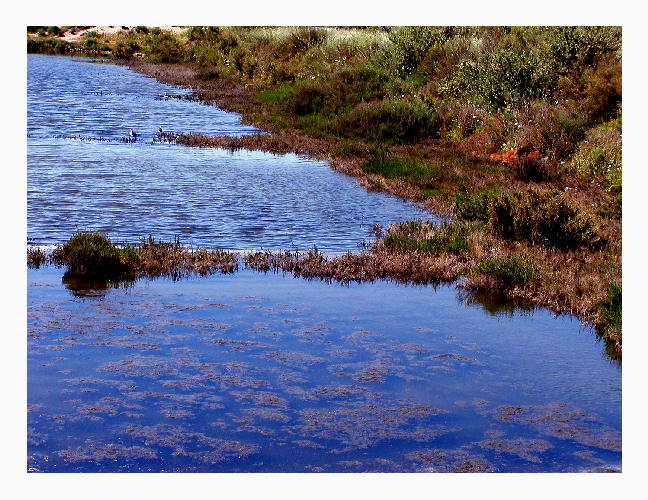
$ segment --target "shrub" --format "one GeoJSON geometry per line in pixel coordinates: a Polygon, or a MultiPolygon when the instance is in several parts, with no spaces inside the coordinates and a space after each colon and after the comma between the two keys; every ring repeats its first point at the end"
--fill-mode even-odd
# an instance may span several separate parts
{"type": "Polygon", "coordinates": [[[439,125],[438,116],[432,109],[422,102],[417,100],[387,100],[383,101],[360,104],[350,111],[337,117],[331,124],[331,132],[344,137],[361,137],[369,140],[399,143],[413,142],[438,135],[439,125]]]}
{"type": "Polygon", "coordinates": [[[546,103],[536,103],[527,110],[519,114],[518,120],[523,125],[517,139],[518,146],[527,149],[540,151],[547,155],[555,162],[569,157],[574,151],[578,143],[584,138],[587,128],[587,118],[577,111],[561,106],[557,106],[546,103]]]}
{"type": "Polygon", "coordinates": [[[584,72],[582,80],[584,87],[582,93],[578,96],[577,105],[582,112],[587,118],[590,123],[598,123],[612,119],[616,117],[620,110],[622,99],[622,83],[621,62],[615,58],[605,65],[601,65],[596,68],[589,68],[584,72]]]}
{"type": "Polygon", "coordinates": [[[493,201],[489,222],[498,234],[506,239],[527,241],[532,244],[553,247],[564,250],[583,246],[591,248],[598,248],[602,242],[597,226],[590,217],[568,204],[560,191],[542,192],[531,190],[526,192],[508,193],[503,194],[493,201]]]}
{"type": "Polygon", "coordinates": [[[326,105],[327,99],[327,92],[318,83],[299,83],[296,87],[289,99],[288,104],[288,110],[297,115],[301,116],[313,113],[321,110],[326,105]]]}
{"type": "Polygon", "coordinates": [[[557,79],[550,74],[543,59],[534,51],[514,51],[509,49],[493,53],[487,53],[478,60],[465,60],[461,62],[456,73],[447,80],[443,88],[444,92],[454,97],[465,99],[471,104],[484,105],[495,111],[519,107],[535,99],[547,99],[552,95],[557,85],[557,79]]]}
{"type": "Polygon", "coordinates": [[[537,279],[539,275],[533,264],[528,264],[523,260],[519,258],[495,258],[487,258],[481,261],[473,270],[478,274],[488,276],[494,279],[502,288],[509,288],[517,286],[522,286],[533,280],[537,279]]]}
{"type": "Polygon", "coordinates": [[[388,72],[370,65],[361,65],[363,66],[352,67],[333,74],[322,80],[301,82],[296,85],[294,92],[290,98],[288,107],[289,111],[298,115],[303,115],[323,111],[329,116],[348,111],[357,104],[386,96],[391,78],[388,72]]]}
{"type": "Polygon", "coordinates": [[[149,57],[152,62],[157,63],[178,62],[182,57],[183,53],[179,41],[172,35],[168,33],[162,33],[159,28],[153,28],[144,40],[143,50],[149,57]]]}
{"type": "Polygon", "coordinates": [[[122,59],[128,59],[132,57],[133,53],[140,49],[139,45],[133,40],[129,40],[124,42],[117,42],[114,53],[115,57],[122,59]]]}
{"type": "Polygon", "coordinates": [[[278,52],[287,56],[292,57],[298,54],[303,53],[310,49],[310,48],[321,44],[326,39],[327,33],[325,29],[312,27],[297,27],[287,37],[278,44],[277,49],[278,52]]]}
{"type": "Polygon", "coordinates": [[[84,42],[84,47],[91,50],[97,50],[100,46],[96,38],[92,37],[87,37],[84,42]]]}
{"type": "Polygon", "coordinates": [[[30,53],[59,54],[63,54],[70,51],[72,46],[67,42],[52,38],[28,38],[27,43],[27,52],[30,53]]]}
{"type": "Polygon", "coordinates": [[[414,73],[430,48],[436,45],[442,44],[444,40],[439,31],[433,28],[418,26],[397,28],[389,33],[389,38],[392,42],[394,46],[393,51],[396,57],[397,71],[401,77],[405,77],[414,73]]]}
{"type": "Polygon", "coordinates": [[[57,26],[50,26],[47,28],[48,34],[48,35],[53,36],[57,36],[57,37],[62,35],[62,30],[57,26]]]}
{"type": "Polygon", "coordinates": [[[615,54],[621,47],[621,30],[617,27],[606,27],[563,26],[557,27],[545,28],[545,43],[542,49],[548,61],[557,66],[557,70],[564,71],[594,66],[598,59],[608,54],[615,54]]]}
{"type": "Polygon", "coordinates": [[[554,176],[553,170],[545,160],[536,156],[525,154],[521,154],[514,159],[510,166],[510,169],[515,178],[527,182],[541,182],[551,180],[554,176]]]}
{"type": "Polygon", "coordinates": [[[606,189],[613,194],[620,194],[621,190],[622,170],[622,142],[621,131],[615,126],[616,122],[614,121],[599,126],[589,131],[584,141],[581,142],[577,150],[571,159],[570,166],[575,173],[589,180],[597,176],[604,176],[606,189]]]}
{"type": "Polygon", "coordinates": [[[52,255],[54,262],[66,266],[69,274],[76,275],[83,275],[94,278],[112,279],[121,277],[129,271],[122,258],[122,252],[104,235],[100,233],[78,233],[62,246],[56,249],[52,255]]]}

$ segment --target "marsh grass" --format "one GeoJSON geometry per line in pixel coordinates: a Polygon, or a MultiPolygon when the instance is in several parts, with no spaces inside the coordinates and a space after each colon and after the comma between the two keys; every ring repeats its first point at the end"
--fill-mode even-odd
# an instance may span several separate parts
{"type": "Polygon", "coordinates": [[[458,177],[452,170],[445,168],[413,158],[404,158],[379,156],[366,162],[363,166],[363,170],[367,173],[380,175],[390,179],[403,178],[415,185],[424,190],[432,190],[441,188],[445,183],[456,181],[458,177]]]}
{"type": "Polygon", "coordinates": [[[130,270],[123,258],[124,254],[107,237],[100,233],[78,233],[62,246],[55,249],[52,255],[53,262],[61,265],[65,265],[70,275],[84,275],[91,278],[118,278],[128,275],[130,270]]]}
{"type": "Polygon", "coordinates": [[[116,246],[102,233],[77,233],[67,242],[53,251],[49,260],[56,265],[66,267],[66,275],[96,279],[117,280],[130,278],[168,276],[176,278],[193,274],[205,275],[217,272],[232,273],[238,268],[237,254],[220,250],[193,250],[183,246],[177,238],[175,242],[160,242],[151,237],[143,240],[139,245],[116,246]]]}
{"type": "Polygon", "coordinates": [[[480,221],[487,222],[490,218],[493,202],[500,194],[500,189],[486,189],[473,194],[462,192],[456,193],[455,198],[455,215],[459,220],[472,221],[480,221]]]}
{"type": "Polygon", "coordinates": [[[612,281],[609,286],[607,295],[601,302],[601,314],[599,322],[599,327],[604,330],[608,336],[620,335],[622,328],[622,287],[612,281]]]}
{"type": "Polygon", "coordinates": [[[33,268],[37,269],[48,262],[47,254],[41,249],[37,248],[27,248],[27,263],[29,268],[33,268]]]}
{"type": "Polygon", "coordinates": [[[466,226],[460,223],[449,223],[438,226],[425,222],[410,221],[409,223],[391,226],[383,240],[383,245],[387,250],[403,252],[415,252],[436,255],[446,253],[458,255],[470,252],[471,248],[467,235],[466,226]]]}
{"type": "Polygon", "coordinates": [[[495,289],[505,288],[509,288],[517,286],[523,286],[529,282],[538,279],[539,274],[533,264],[528,264],[523,260],[519,258],[502,258],[494,257],[483,259],[474,269],[475,273],[492,278],[495,289]]]}

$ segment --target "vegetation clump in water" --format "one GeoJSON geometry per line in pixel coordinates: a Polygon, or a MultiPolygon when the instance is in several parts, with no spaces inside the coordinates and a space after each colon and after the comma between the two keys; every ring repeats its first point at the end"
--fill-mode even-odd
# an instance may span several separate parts
{"type": "MultiPolygon", "coordinates": [[[[112,243],[109,238],[100,233],[81,233],[76,234],[67,242],[53,251],[50,257],[52,264],[67,267],[67,275],[110,280],[144,277],[166,276],[179,277],[192,274],[206,275],[215,272],[231,273],[237,269],[237,258],[235,254],[219,250],[192,250],[182,246],[179,239],[171,243],[159,242],[150,237],[137,246],[126,246],[119,248],[112,243]]],[[[28,257],[28,262],[35,263],[42,259],[40,255],[32,252],[28,257]]]]}

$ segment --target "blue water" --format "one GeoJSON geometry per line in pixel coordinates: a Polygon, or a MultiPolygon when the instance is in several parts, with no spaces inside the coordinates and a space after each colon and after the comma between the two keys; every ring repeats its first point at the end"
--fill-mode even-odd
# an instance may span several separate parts
{"type": "Polygon", "coordinates": [[[578,471],[620,465],[620,369],[603,354],[603,346],[574,320],[538,310],[487,315],[478,303],[458,299],[456,289],[406,286],[383,282],[344,286],[249,271],[174,282],[170,280],[140,281],[129,288],[84,290],[77,282],[62,280],[61,271],[49,268],[29,271],[29,467],[36,471],[332,472],[495,471],[501,472],[578,471]]]}
{"type": "MultiPolygon", "coordinates": [[[[249,271],[176,281],[160,279],[118,285],[71,280],[60,269],[46,267],[28,272],[28,471],[43,472],[572,472],[621,468],[621,368],[608,358],[593,332],[571,317],[497,304],[450,287],[406,286],[388,282],[342,285],[249,271]]],[[[426,216],[415,205],[378,193],[367,192],[323,163],[295,157],[245,152],[235,153],[162,144],[153,137],[155,128],[230,134],[257,133],[234,115],[190,101],[159,96],[187,94],[184,90],[163,85],[120,66],[79,62],[71,58],[29,56],[28,229],[30,238],[41,244],[63,243],[77,229],[103,230],[117,241],[136,241],[147,235],[168,239],[176,235],[193,245],[238,248],[318,247],[324,250],[354,250],[373,224],[426,216]],[[142,134],[136,143],[121,142],[130,127],[142,134]]]]}
{"type": "Polygon", "coordinates": [[[385,194],[364,190],[348,177],[331,169],[327,163],[288,155],[243,151],[235,152],[170,145],[155,140],[156,129],[236,136],[263,132],[240,123],[240,117],[211,106],[175,98],[160,98],[165,95],[187,95],[189,91],[159,83],[119,65],[91,63],[68,57],[28,55],[28,236],[35,245],[61,244],[79,230],[102,231],[117,242],[136,243],[148,236],[169,241],[179,236],[183,243],[199,246],[229,248],[307,249],[315,246],[324,251],[356,250],[359,242],[369,238],[373,224],[387,224],[412,218],[433,218],[412,203],[385,194]],[[135,143],[127,143],[129,127],[140,134],[135,143]]]}

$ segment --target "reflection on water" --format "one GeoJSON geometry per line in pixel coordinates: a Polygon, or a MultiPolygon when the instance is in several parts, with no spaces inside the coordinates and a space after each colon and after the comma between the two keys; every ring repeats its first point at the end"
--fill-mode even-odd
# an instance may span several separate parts
{"type": "Polygon", "coordinates": [[[494,316],[503,315],[512,316],[515,314],[523,314],[532,315],[535,308],[534,304],[518,300],[512,300],[500,294],[490,293],[464,289],[460,289],[457,296],[459,301],[469,305],[481,306],[482,310],[494,316]]]}
{"type": "Polygon", "coordinates": [[[89,279],[65,273],[61,280],[66,289],[70,291],[73,296],[78,297],[102,297],[106,295],[109,289],[127,289],[134,285],[135,280],[116,280],[94,279],[89,279]]]}
{"type": "Polygon", "coordinates": [[[186,90],[165,85],[116,65],[83,63],[68,57],[28,55],[28,235],[36,245],[61,244],[79,230],[102,231],[115,241],[133,244],[150,235],[169,242],[178,236],[184,244],[225,248],[307,249],[313,246],[325,251],[356,251],[358,242],[369,237],[374,223],[383,225],[412,218],[431,218],[412,203],[385,194],[366,191],[349,178],[331,169],[326,162],[309,160],[292,155],[279,156],[266,153],[192,148],[155,142],[157,127],[181,132],[232,135],[257,133],[261,131],[241,124],[239,116],[210,106],[179,99],[159,99],[163,94],[188,94],[186,90]],[[135,143],[123,143],[131,129],[140,134],[135,143]]]}
{"type": "Polygon", "coordinates": [[[168,279],[140,280],[125,288],[62,278],[62,271],[47,267],[29,271],[28,332],[29,468],[34,471],[199,472],[339,472],[578,471],[620,465],[620,369],[602,357],[601,348],[576,322],[539,310],[492,316],[458,299],[453,288],[412,286],[381,282],[343,286],[249,271],[174,282],[168,279]]]}

